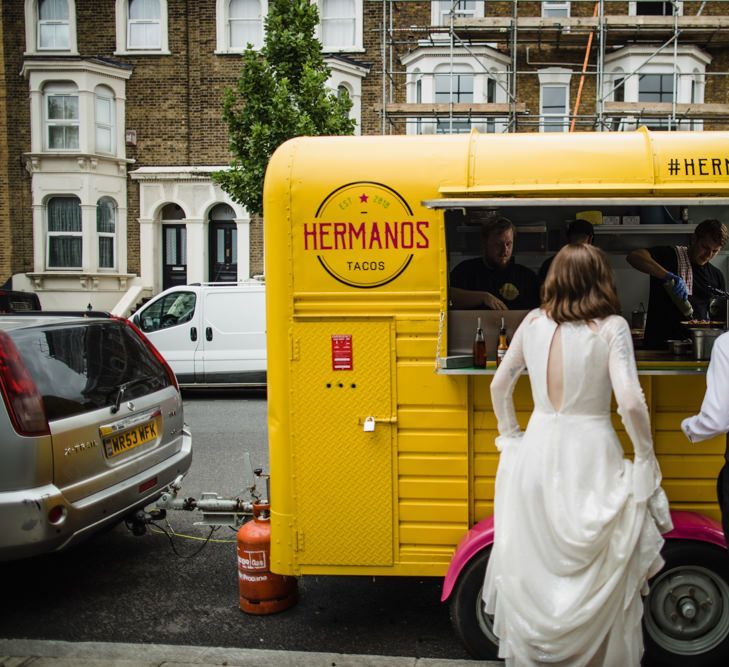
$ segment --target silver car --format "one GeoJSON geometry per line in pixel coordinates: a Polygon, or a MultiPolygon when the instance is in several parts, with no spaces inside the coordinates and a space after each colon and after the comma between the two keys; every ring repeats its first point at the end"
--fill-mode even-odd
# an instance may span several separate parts
{"type": "Polygon", "coordinates": [[[0,562],[62,549],[107,525],[115,523],[155,500],[177,477],[188,472],[192,458],[191,435],[183,420],[183,404],[174,374],[152,344],[129,321],[107,317],[90,317],[32,313],[0,316],[0,526],[0,562]]]}

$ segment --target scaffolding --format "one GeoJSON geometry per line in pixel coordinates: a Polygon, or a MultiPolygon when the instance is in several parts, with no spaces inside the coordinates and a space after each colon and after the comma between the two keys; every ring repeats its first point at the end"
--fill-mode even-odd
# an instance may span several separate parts
{"type": "Polygon", "coordinates": [[[430,119],[430,131],[455,131],[474,122],[488,123],[489,131],[516,131],[545,129],[546,122],[540,103],[534,104],[534,78],[541,72],[540,63],[561,66],[579,77],[578,91],[569,102],[563,118],[567,130],[604,131],[630,129],[645,124],[655,129],[724,129],[729,126],[729,86],[720,65],[729,61],[729,0],[706,0],[699,2],[661,1],[573,0],[569,2],[536,2],[532,0],[504,0],[485,3],[484,16],[465,16],[477,4],[448,0],[447,21],[440,25],[408,23],[407,5],[431,5],[420,0],[372,0],[381,5],[382,94],[379,109],[382,133],[419,132],[423,122],[430,119]],[[418,49],[425,51],[429,48],[448,49],[450,93],[448,102],[408,101],[404,91],[412,82],[413,73],[400,67],[399,58],[418,49]],[[495,77],[502,101],[458,101],[455,89],[457,55],[468,55],[487,75],[495,77]],[[631,78],[655,73],[657,60],[662,61],[661,72],[670,64],[665,87],[670,88],[670,102],[665,91],[659,91],[658,100],[625,101],[622,93],[631,78]],[[629,47],[642,49],[641,61],[616,79],[606,69],[606,60],[629,47]],[[679,63],[688,50],[704,58],[705,71],[682,71],[679,63]],[[497,71],[489,70],[479,50],[500,55],[509,66],[497,71]],[[531,61],[532,52],[556,54],[554,62],[531,61]],[[557,4],[566,16],[542,16],[544,5],[552,9],[557,4]],[[531,90],[532,107],[522,96],[522,89],[531,90]],[[681,99],[680,90],[690,90],[689,99],[681,99]],[[683,85],[683,76],[691,79],[688,86],[683,85]],[[710,70],[709,61],[718,63],[710,70]]]}

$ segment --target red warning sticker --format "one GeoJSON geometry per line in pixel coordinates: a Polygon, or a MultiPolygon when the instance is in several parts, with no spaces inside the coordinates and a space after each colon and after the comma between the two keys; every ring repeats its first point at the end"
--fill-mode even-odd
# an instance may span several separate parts
{"type": "Polygon", "coordinates": [[[332,364],[333,370],[353,370],[352,335],[331,335],[332,357],[332,364]]]}

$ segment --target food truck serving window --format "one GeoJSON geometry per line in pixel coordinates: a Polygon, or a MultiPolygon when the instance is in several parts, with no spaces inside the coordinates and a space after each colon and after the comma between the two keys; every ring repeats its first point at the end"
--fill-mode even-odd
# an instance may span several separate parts
{"type": "MultiPolygon", "coordinates": [[[[594,234],[592,242],[607,252],[615,274],[623,314],[629,319],[630,313],[648,302],[648,277],[632,269],[624,258],[632,249],[666,245],[686,245],[698,222],[708,218],[717,218],[726,223],[728,199],[716,197],[580,198],[537,198],[440,199],[423,202],[427,207],[444,210],[448,284],[448,311],[442,327],[446,342],[446,356],[438,360],[439,373],[494,373],[499,332],[503,323],[509,340],[527,312],[539,304],[539,289],[546,273],[546,262],[568,241],[567,232],[571,222],[578,219],[591,223],[594,234]],[[473,342],[479,320],[485,336],[487,365],[485,370],[473,366],[473,342]],[[514,224],[513,247],[507,247],[511,234],[503,232],[509,221],[514,224]],[[491,229],[499,238],[484,239],[484,229],[491,229]],[[483,297],[485,290],[495,298],[483,297]],[[471,291],[464,296],[463,289],[471,291]]],[[[726,274],[727,255],[723,253],[714,262],[726,274]]]]}

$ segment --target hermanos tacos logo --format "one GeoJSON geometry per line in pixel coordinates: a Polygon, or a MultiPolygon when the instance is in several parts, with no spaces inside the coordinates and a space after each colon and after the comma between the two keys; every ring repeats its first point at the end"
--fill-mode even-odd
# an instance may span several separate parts
{"type": "Polygon", "coordinates": [[[426,220],[417,220],[406,200],[392,188],[379,183],[363,181],[341,186],[329,194],[319,205],[313,220],[304,223],[302,230],[304,252],[315,254],[321,268],[334,279],[348,286],[363,289],[379,287],[394,281],[408,269],[416,252],[430,247],[430,223],[426,220]]]}

